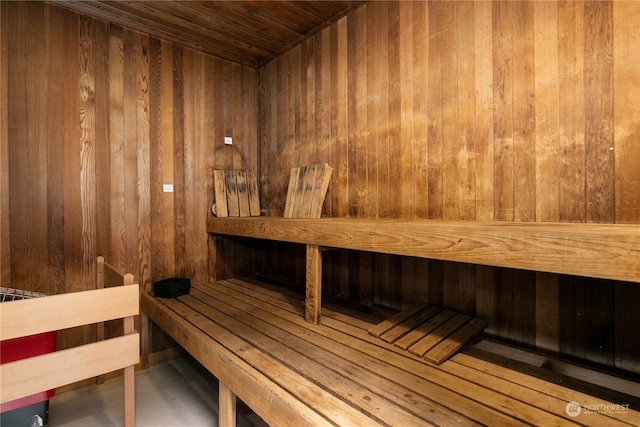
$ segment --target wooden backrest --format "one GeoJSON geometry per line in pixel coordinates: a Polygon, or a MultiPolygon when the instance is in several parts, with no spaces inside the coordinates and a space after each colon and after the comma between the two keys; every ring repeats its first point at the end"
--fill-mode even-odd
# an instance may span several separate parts
{"type": "Polygon", "coordinates": [[[124,319],[124,335],[109,339],[20,360],[0,365],[0,404],[124,368],[125,372],[125,426],[133,426],[135,417],[133,379],[134,367],[140,360],[140,338],[134,327],[133,319],[139,312],[139,287],[136,283],[125,286],[106,288],[13,301],[0,304],[0,339],[6,340],[117,319],[124,319]]]}
{"type": "Polygon", "coordinates": [[[99,289],[48,296],[39,298],[27,299],[0,304],[1,338],[5,340],[85,325],[94,323],[137,315],[139,311],[139,303],[138,284],[124,287],[99,289]]]}

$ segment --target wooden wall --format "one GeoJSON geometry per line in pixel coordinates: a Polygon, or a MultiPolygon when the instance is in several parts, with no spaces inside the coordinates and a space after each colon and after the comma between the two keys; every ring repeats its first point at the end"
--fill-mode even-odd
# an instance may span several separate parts
{"type": "MultiPolygon", "coordinates": [[[[609,1],[577,2],[371,2],[257,71],[100,21],[86,18],[45,2],[0,2],[0,278],[3,285],[58,294],[92,287],[96,254],[133,275],[145,286],[162,277],[183,276],[207,281],[209,242],[204,223],[212,197],[212,168],[259,171],[262,208],[273,215],[282,212],[289,170],[293,166],[327,161],[335,169],[323,214],[335,216],[429,218],[476,220],[640,223],[640,11],[638,2],[609,1]],[[223,136],[233,135],[234,146],[223,146],[223,136]],[[174,193],[162,193],[164,183],[174,184],[174,193]]],[[[487,332],[518,343],[640,373],[640,285],[344,251],[325,252],[325,289],[337,296],[399,308],[420,299],[475,313],[489,321],[487,332]]],[[[221,275],[254,269],[284,281],[304,282],[301,248],[233,240],[215,264],[221,275]]],[[[68,344],[93,338],[86,331],[64,337],[68,344]]]]}
{"type": "MultiPolygon", "coordinates": [[[[323,213],[328,216],[468,220],[640,223],[640,2],[603,1],[417,2],[370,2],[259,70],[259,147],[263,205],[272,214],[282,213],[290,167],[327,161],[334,170],[323,213]]],[[[640,285],[432,261],[338,251],[325,253],[325,288],[335,295],[400,308],[420,299],[477,314],[490,322],[486,332],[514,342],[640,373],[640,318],[635,308],[640,302],[640,285]]],[[[260,266],[265,274],[298,283],[304,280],[303,268],[291,268],[291,260],[303,261],[299,248],[264,249],[269,259],[260,266]]]]}
{"type": "MultiPolygon", "coordinates": [[[[257,171],[257,96],[256,71],[101,21],[87,18],[45,2],[4,2],[0,2],[1,38],[2,127],[1,132],[1,281],[3,285],[54,294],[95,288],[95,257],[100,255],[123,272],[131,272],[144,287],[156,280],[176,276],[204,282],[209,279],[208,258],[209,240],[204,223],[213,199],[213,168],[257,171]],[[163,193],[163,183],[174,185],[173,193],[163,193]],[[233,146],[224,146],[224,135],[233,136],[233,146]]],[[[91,330],[63,338],[69,341],[91,341],[91,330]]]]}

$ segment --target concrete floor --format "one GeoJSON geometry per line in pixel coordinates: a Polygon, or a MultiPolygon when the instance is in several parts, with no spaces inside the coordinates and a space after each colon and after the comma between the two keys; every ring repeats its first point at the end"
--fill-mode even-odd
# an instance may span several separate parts
{"type": "MultiPolygon", "coordinates": [[[[193,361],[179,358],[136,373],[136,427],[209,427],[218,425],[218,382],[193,361]]],[[[49,420],[48,427],[117,427],[123,425],[122,377],[107,380],[103,385],[92,385],[57,394],[50,401],[49,420]]],[[[251,427],[267,426],[261,419],[238,401],[237,426],[251,427]]]]}

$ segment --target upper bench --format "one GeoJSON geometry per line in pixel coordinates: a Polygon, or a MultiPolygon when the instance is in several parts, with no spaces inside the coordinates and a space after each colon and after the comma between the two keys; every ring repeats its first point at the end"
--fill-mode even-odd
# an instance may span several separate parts
{"type": "Polygon", "coordinates": [[[242,218],[207,218],[207,229],[208,233],[248,237],[320,246],[411,256],[442,260],[625,281],[640,282],[640,225],[625,224],[489,222],[344,218],[298,219],[262,216],[242,218]]]}

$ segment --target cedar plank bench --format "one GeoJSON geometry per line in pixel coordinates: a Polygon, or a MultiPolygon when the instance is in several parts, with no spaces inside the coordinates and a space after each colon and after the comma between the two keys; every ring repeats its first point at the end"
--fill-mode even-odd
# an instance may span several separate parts
{"type": "Polygon", "coordinates": [[[239,218],[207,218],[207,232],[216,235],[228,235],[281,241],[306,245],[306,319],[314,323],[319,321],[321,309],[322,248],[338,248],[511,268],[640,283],[640,225],[628,224],[489,222],[379,219],[343,218],[299,219],[275,217],[245,217],[239,218]]]}
{"type": "Polygon", "coordinates": [[[161,299],[145,293],[142,297],[142,310],[213,374],[220,382],[220,426],[235,425],[235,396],[240,398],[270,425],[404,425],[634,425],[640,416],[633,408],[606,414],[584,411],[574,418],[566,412],[570,401],[609,406],[616,404],[460,352],[437,367],[368,334],[373,323],[325,309],[321,320],[322,249],[340,248],[635,282],[640,282],[640,225],[572,224],[323,218],[319,219],[294,219],[274,217],[245,218],[207,218],[208,233],[299,243],[307,246],[306,295],[298,300],[282,291],[236,279],[193,285],[190,294],[174,299],[161,299]]]}
{"type": "Polygon", "coordinates": [[[565,411],[569,402],[583,402],[592,405],[610,405],[615,404],[460,352],[437,367],[368,334],[368,330],[375,322],[325,306],[322,319],[318,325],[304,320],[305,304],[303,298],[283,289],[247,279],[230,279],[193,285],[189,294],[173,299],[157,298],[147,292],[142,295],[142,310],[220,381],[220,426],[235,426],[235,396],[239,397],[267,423],[274,426],[355,426],[492,425],[496,426],[529,425],[559,426],[563,425],[628,426],[640,419],[640,413],[627,408],[619,413],[583,412],[574,418],[565,411]]]}

